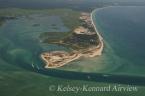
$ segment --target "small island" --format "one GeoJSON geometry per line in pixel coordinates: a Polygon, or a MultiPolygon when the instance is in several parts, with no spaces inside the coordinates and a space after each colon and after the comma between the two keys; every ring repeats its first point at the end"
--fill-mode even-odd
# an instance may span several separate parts
{"type": "Polygon", "coordinates": [[[45,68],[56,68],[61,67],[73,61],[83,57],[85,58],[89,58],[101,55],[103,50],[103,39],[96,28],[96,27],[93,20],[93,11],[90,15],[90,13],[82,12],[79,18],[80,22],[80,27],[79,25],[76,29],[75,27],[72,33],[61,40],[53,42],[50,43],[53,43],[58,44],[71,47],[73,50],[72,52],[58,51],[47,52],[43,52],[41,55],[42,60],[46,63],[45,68]]]}

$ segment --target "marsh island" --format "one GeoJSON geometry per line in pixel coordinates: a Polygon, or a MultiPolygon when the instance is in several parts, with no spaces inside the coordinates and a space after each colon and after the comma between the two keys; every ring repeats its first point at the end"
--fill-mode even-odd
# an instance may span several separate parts
{"type": "MultiPolygon", "coordinates": [[[[68,36],[68,33],[65,37],[65,38],[57,40],[49,40],[49,38],[45,39],[44,42],[46,42],[58,44],[69,47],[73,50],[71,52],[59,51],[55,51],[45,52],[41,54],[41,58],[45,61],[46,65],[45,68],[55,68],[63,66],[73,61],[83,57],[84,58],[93,57],[98,56],[102,54],[103,46],[103,40],[99,33],[98,32],[93,21],[93,16],[92,18],[93,11],[90,15],[90,13],[81,12],[81,13],[78,19],[79,23],[79,26],[78,26],[72,30],[68,36]]],[[[45,34],[45,36],[50,35],[49,33],[47,34],[45,34]]]]}

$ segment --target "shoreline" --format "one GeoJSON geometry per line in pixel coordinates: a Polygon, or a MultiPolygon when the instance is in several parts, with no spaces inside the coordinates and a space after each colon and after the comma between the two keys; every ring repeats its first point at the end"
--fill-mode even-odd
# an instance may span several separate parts
{"type": "MultiPolygon", "coordinates": [[[[42,56],[43,52],[41,55],[41,57],[45,63],[46,63],[45,68],[56,68],[61,67],[67,64],[68,63],[78,59],[81,57],[81,54],[76,54],[77,56],[76,57],[69,60],[65,61],[66,62],[62,64],[56,67],[56,66],[51,67],[53,66],[49,67],[48,64],[50,63],[46,60],[45,59],[43,55],[42,56]]],[[[46,54],[48,52],[43,53],[46,54]]]]}
{"type": "Polygon", "coordinates": [[[93,26],[95,30],[98,37],[99,43],[97,46],[92,48],[93,47],[88,48],[87,51],[83,52],[78,52],[80,51],[71,52],[75,55],[71,56],[73,55],[69,55],[72,53],[69,53],[61,51],[45,52],[41,54],[41,59],[46,63],[45,68],[58,68],[63,66],[71,62],[81,58],[82,57],[86,58],[90,58],[102,55],[103,50],[104,46],[103,39],[101,35],[99,33],[96,27],[95,20],[94,22],[93,17],[94,11],[95,13],[97,9],[96,9],[92,11],[90,17],[92,25],[92,28],[93,26]],[[55,53],[58,53],[54,55],[53,53],[57,52],[55,53]]]}
{"type": "Polygon", "coordinates": [[[96,29],[96,25],[93,19],[93,13],[96,12],[97,9],[96,9],[92,11],[91,16],[91,20],[97,34],[99,38],[100,43],[99,44],[98,46],[101,46],[101,48],[99,48],[99,49],[98,52],[99,50],[98,55],[102,55],[103,50],[104,46],[103,38],[100,34],[97,28],[96,29]]]}

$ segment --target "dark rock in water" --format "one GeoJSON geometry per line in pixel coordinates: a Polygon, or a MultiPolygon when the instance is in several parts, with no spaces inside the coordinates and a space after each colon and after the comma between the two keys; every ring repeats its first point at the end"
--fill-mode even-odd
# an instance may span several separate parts
{"type": "Polygon", "coordinates": [[[40,26],[40,24],[34,24],[31,26],[35,27],[40,26]]]}
{"type": "Polygon", "coordinates": [[[56,24],[52,24],[51,26],[58,26],[56,24]]]}
{"type": "Polygon", "coordinates": [[[0,18],[0,19],[4,20],[17,19],[17,17],[9,16],[3,16],[1,17],[0,18]]]}
{"type": "Polygon", "coordinates": [[[17,17],[9,16],[0,16],[0,26],[4,24],[3,23],[7,20],[17,19],[17,17]]]}

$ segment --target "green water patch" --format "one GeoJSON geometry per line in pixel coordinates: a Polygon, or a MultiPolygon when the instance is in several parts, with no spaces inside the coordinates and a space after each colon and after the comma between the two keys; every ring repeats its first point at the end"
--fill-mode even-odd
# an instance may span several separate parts
{"type": "Polygon", "coordinates": [[[8,39],[1,36],[0,37],[0,49],[2,50],[8,50],[9,48],[13,48],[14,46],[13,42],[8,39]],[[8,49],[6,49],[6,48],[7,48],[8,49]]]}
{"type": "Polygon", "coordinates": [[[8,57],[7,55],[8,60],[13,61],[17,61],[18,60],[22,61],[26,63],[30,63],[30,62],[32,59],[32,53],[29,51],[24,49],[18,48],[16,49],[12,49],[7,52],[8,57]]]}

